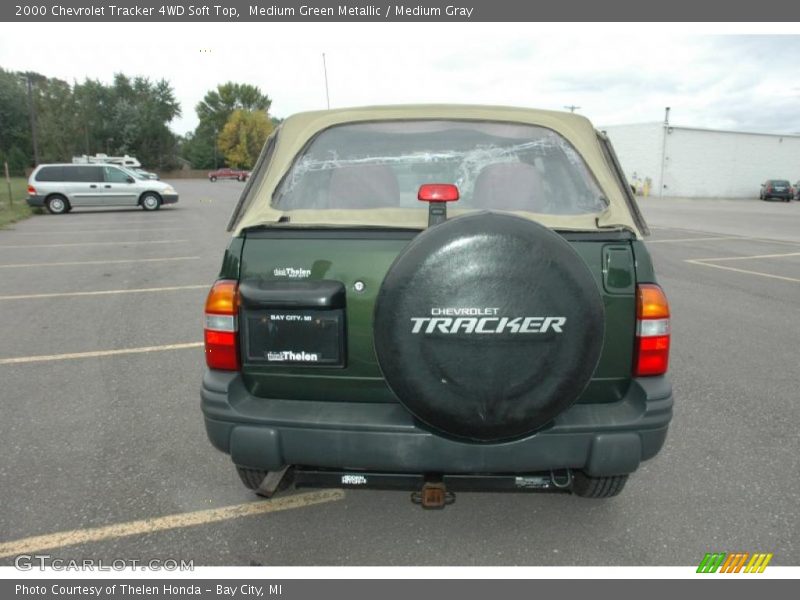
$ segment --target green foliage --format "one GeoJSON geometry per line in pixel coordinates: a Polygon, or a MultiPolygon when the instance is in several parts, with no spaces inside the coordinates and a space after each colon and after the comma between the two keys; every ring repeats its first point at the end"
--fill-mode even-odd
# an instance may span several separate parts
{"type": "Polygon", "coordinates": [[[17,74],[0,69],[0,168],[2,162],[8,161],[11,172],[15,174],[22,174],[25,168],[31,165],[31,153],[30,124],[28,116],[26,90],[22,81],[17,74]]]}
{"type": "MultiPolygon", "coordinates": [[[[221,148],[217,147],[217,162],[215,166],[214,153],[215,145],[223,130],[236,110],[263,114],[267,119],[272,100],[256,86],[231,82],[218,85],[215,90],[210,90],[196,107],[199,123],[192,135],[187,137],[182,146],[182,156],[191,162],[193,168],[211,168],[222,165],[226,157],[221,148]]],[[[243,161],[249,152],[245,152],[239,156],[243,161]]],[[[230,167],[234,165],[228,161],[230,167]]]]}
{"type": "Polygon", "coordinates": [[[230,166],[248,169],[252,168],[266,140],[273,129],[273,125],[264,111],[257,111],[237,109],[231,115],[219,136],[218,143],[220,149],[224,155],[227,162],[230,166]]]}
{"type": "Polygon", "coordinates": [[[197,106],[196,111],[201,124],[212,130],[221,131],[234,111],[238,109],[249,111],[262,111],[267,114],[271,105],[271,100],[267,95],[262,93],[258,87],[247,84],[240,84],[232,82],[218,85],[216,90],[209,91],[197,106]]]}
{"type": "Polygon", "coordinates": [[[145,77],[130,77],[117,73],[111,86],[90,79],[72,84],[35,73],[12,73],[0,69],[0,158],[7,157],[12,168],[19,174],[25,167],[34,166],[27,88],[27,79],[31,81],[36,120],[39,157],[40,162],[70,161],[73,155],[104,153],[115,155],[128,154],[135,156],[148,168],[169,169],[176,165],[177,139],[167,124],[182,113],[170,84],[166,80],[152,81],[145,77]],[[21,165],[20,156],[26,156],[21,165]]]}

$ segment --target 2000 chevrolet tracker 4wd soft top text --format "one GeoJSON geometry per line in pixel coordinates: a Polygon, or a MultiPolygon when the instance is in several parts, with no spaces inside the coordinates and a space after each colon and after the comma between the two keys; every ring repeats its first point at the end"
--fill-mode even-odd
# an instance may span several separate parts
{"type": "Polygon", "coordinates": [[[289,485],[410,489],[424,507],[442,507],[459,490],[568,491],[586,497],[614,497],[643,460],[653,457],[664,444],[673,404],[667,372],[670,335],[669,309],[641,237],[649,233],[608,140],[584,118],[573,114],[500,107],[460,106],[389,106],[303,113],[287,118],[268,140],[230,221],[233,237],[205,307],[206,370],[202,386],[202,405],[208,436],[216,448],[230,454],[244,484],[266,497],[289,485]]]}

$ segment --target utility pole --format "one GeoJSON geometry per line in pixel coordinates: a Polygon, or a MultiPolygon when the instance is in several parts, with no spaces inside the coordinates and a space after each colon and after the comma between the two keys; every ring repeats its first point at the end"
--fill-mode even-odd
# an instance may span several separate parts
{"type": "Polygon", "coordinates": [[[330,102],[329,95],[328,80],[326,62],[326,57],[325,53],[322,53],[323,64],[325,84],[326,100],[328,111],[330,108],[330,102]]]}
{"type": "Polygon", "coordinates": [[[36,167],[39,163],[38,140],[37,137],[37,121],[36,112],[32,89],[32,83],[29,75],[26,76],[27,82],[27,86],[29,109],[31,125],[32,141],[34,157],[34,163],[36,167]]]}
{"type": "Polygon", "coordinates": [[[580,106],[572,105],[564,105],[564,108],[567,109],[572,113],[576,112],[574,111],[581,108],[580,106]]]}
{"type": "Polygon", "coordinates": [[[663,126],[662,148],[659,183],[659,199],[663,199],[664,185],[664,178],[666,158],[666,142],[669,131],[669,121],[670,107],[665,107],[665,114],[663,126]]]}
{"type": "Polygon", "coordinates": [[[8,194],[9,207],[13,206],[13,198],[10,181],[9,170],[7,161],[5,161],[4,164],[5,179],[6,179],[8,194]]]}
{"type": "Polygon", "coordinates": [[[215,171],[218,167],[217,148],[218,131],[218,128],[215,128],[214,133],[215,131],[213,147],[214,159],[214,167],[215,171]]]}

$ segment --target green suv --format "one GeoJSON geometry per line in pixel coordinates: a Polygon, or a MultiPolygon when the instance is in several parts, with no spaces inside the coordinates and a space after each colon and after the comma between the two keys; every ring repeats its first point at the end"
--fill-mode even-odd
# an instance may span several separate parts
{"type": "Polygon", "coordinates": [[[620,493],[629,475],[662,448],[672,413],[672,390],[666,375],[670,341],[669,309],[642,238],[649,233],[607,138],[578,115],[509,107],[432,105],[371,107],[303,113],[287,118],[268,140],[231,219],[232,238],[205,306],[206,369],[200,393],[207,432],[213,446],[230,455],[245,485],[268,497],[289,485],[410,490],[414,500],[430,508],[447,505],[459,490],[568,492],[587,497],[609,497],[620,493]]]}

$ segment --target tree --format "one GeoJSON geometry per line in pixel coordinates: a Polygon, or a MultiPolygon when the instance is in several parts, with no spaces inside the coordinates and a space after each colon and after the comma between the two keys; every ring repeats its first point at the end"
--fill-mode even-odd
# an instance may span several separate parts
{"type": "Polygon", "coordinates": [[[271,105],[271,99],[256,86],[231,82],[218,85],[216,90],[209,91],[201,102],[197,104],[196,111],[201,125],[212,131],[221,131],[234,111],[239,109],[247,111],[262,111],[267,114],[271,105]]]}
{"type": "Polygon", "coordinates": [[[221,132],[218,139],[218,145],[228,164],[236,167],[248,169],[252,168],[266,140],[274,128],[265,111],[252,111],[237,109],[231,115],[221,132]]]}
{"type": "Polygon", "coordinates": [[[0,69],[0,162],[8,159],[10,168],[17,173],[32,165],[33,153],[27,87],[30,80],[36,116],[38,150],[40,162],[69,161],[73,155],[103,153],[136,155],[147,167],[170,168],[176,164],[177,139],[167,125],[181,112],[169,82],[165,80],[153,82],[145,77],[130,77],[117,73],[111,86],[89,78],[82,83],[71,83],[32,72],[12,73],[0,69]]]}
{"type": "Polygon", "coordinates": [[[182,146],[182,155],[196,168],[214,168],[215,145],[234,111],[260,112],[267,116],[272,100],[255,85],[227,82],[206,93],[203,100],[196,107],[199,123],[191,137],[187,136],[187,140],[182,146]]]}
{"type": "Polygon", "coordinates": [[[30,123],[27,106],[27,95],[24,83],[18,74],[0,69],[0,168],[3,161],[8,161],[10,170],[16,174],[22,174],[25,168],[32,165],[32,148],[30,123]]]}

